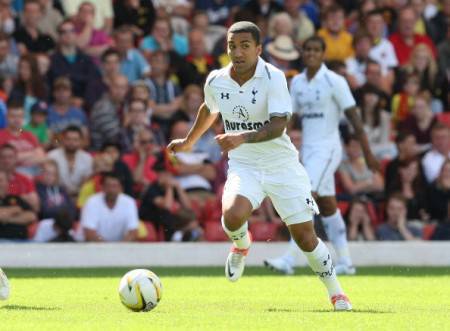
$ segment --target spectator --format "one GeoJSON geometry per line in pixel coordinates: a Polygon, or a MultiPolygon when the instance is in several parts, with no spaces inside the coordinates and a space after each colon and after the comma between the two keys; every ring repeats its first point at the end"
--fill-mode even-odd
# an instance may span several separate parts
{"type": "Polygon", "coordinates": [[[390,36],[390,40],[394,47],[399,63],[401,66],[407,63],[410,59],[413,48],[418,44],[424,43],[431,48],[434,58],[436,55],[436,50],[434,44],[428,36],[416,34],[414,30],[417,20],[416,12],[410,7],[406,6],[399,10],[398,25],[397,31],[390,36]]]}
{"type": "Polygon", "coordinates": [[[143,38],[140,44],[140,49],[143,51],[151,54],[155,51],[160,50],[166,52],[173,51],[180,56],[186,56],[189,51],[189,44],[187,39],[185,36],[175,33],[172,29],[171,24],[169,19],[164,17],[158,17],[155,21],[151,34],[143,38]]]}
{"type": "Polygon", "coordinates": [[[45,159],[45,153],[43,149],[40,145],[36,137],[31,133],[23,130],[24,122],[24,111],[21,103],[14,100],[11,100],[8,104],[7,123],[7,127],[0,130],[0,145],[7,144],[13,145],[17,153],[18,166],[22,169],[19,170],[29,174],[34,174],[37,165],[38,165],[45,159]]]}
{"type": "Polygon", "coordinates": [[[220,25],[225,26],[229,19],[231,16],[232,18],[239,8],[240,2],[236,0],[226,0],[218,2],[217,1],[201,0],[197,0],[195,3],[195,9],[205,11],[208,15],[210,24],[215,25],[220,25]]]}
{"type": "Polygon", "coordinates": [[[395,77],[394,70],[398,65],[398,62],[394,47],[390,41],[385,36],[386,28],[386,23],[383,16],[383,11],[379,9],[376,9],[369,12],[365,18],[367,31],[372,40],[372,46],[369,52],[369,57],[380,64],[384,80],[388,86],[392,86],[395,77]]]}
{"type": "Polygon", "coordinates": [[[30,122],[23,127],[24,130],[29,132],[33,134],[38,140],[39,144],[45,148],[49,147],[51,134],[49,131],[47,123],[48,110],[48,106],[46,102],[42,101],[37,101],[31,108],[31,118],[30,122]]]}
{"type": "Polygon", "coordinates": [[[293,36],[297,47],[301,47],[303,41],[315,34],[314,33],[315,31],[314,25],[312,22],[301,8],[301,4],[305,1],[299,0],[286,0],[283,2],[284,10],[290,17],[293,23],[294,28],[294,32],[293,36]]]}
{"type": "Polygon", "coordinates": [[[104,30],[107,34],[111,34],[113,23],[113,15],[112,0],[60,0],[65,13],[70,18],[75,16],[81,4],[85,2],[88,2],[94,5],[96,9],[95,11],[94,26],[96,29],[100,29],[104,30]]]}
{"type": "Polygon", "coordinates": [[[33,104],[39,100],[47,100],[48,96],[48,90],[43,77],[40,73],[36,56],[32,54],[27,54],[20,57],[18,65],[18,76],[10,95],[10,99],[22,100],[25,113],[25,123],[28,123],[30,119],[30,111],[33,104]]]}
{"type": "Polygon", "coordinates": [[[422,165],[426,179],[428,183],[432,183],[438,176],[441,168],[446,158],[450,157],[450,135],[449,128],[445,125],[439,122],[432,127],[431,133],[431,150],[427,152],[424,156],[422,160],[422,165]]]}
{"type": "Polygon", "coordinates": [[[248,11],[256,17],[260,16],[266,19],[273,15],[282,11],[283,9],[279,2],[272,0],[249,0],[244,4],[243,9],[248,11]]]}
{"type": "Polygon", "coordinates": [[[368,201],[364,199],[358,198],[354,198],[351,202],[348,208],[345,218],[347,222],[348,240],[355,241],[371,241],[375,240],[375,235],[374,230],[372,226],[371,219],[369,214],[367,205],[368,201]]]}
{"type": "Polygon", "coordinates": [[[409,132],[404,132],[400,131],[396,136],[395,141],[397,152],[397,156],[393,159],[387,163],[385,171],[385,191],[387,190],[387,186],[394,181],[397,176],[400,162],[416,157],[418,155],[419,151],[415,136],[409,132]]]}
{"type": "Polygon", "coordinates": [[[74,98],[73,102],[80,107],[84,104],[82,99],[86,93],[86,88],[89,82],[98,79],[99,73],[97,68],[88,55],[87,55],[77,48],[77,42],[74,23],[69,20],[65,20],[59,25],[58,30],[59,35],[57,51],[51,56],[50,61],[51,62],[48,74],[49,85],[52,86],[56,78],[63,76],[68,77],[72,83],[74,98]]]}
{"type": "Polygon", "coordinates": [[[7,34],[0,33],[0,75],[5,79],[12,79],[16,76],[17,72],[18,62],[19,61],[18,56],[11,52],[10,38],[7,34]]]}
{"type": "Polygon", "coordinates": [[[298,60],[300,56],[299,52],[295,48],[294,43],[291,37],[286,35],[278,35],[274,41],[268,43],[265,48],[265,52],[267,53],[267,61],[281,70],[287,75],[293,76],[299,72],[295,69],[299,67],[298,60]]]}
{"type": "Polygon", "coordinates": [[[83,134],[80,128],[75,126],[69,126],[63,131],[62,138],[62,146],[49,152],[48,156],[58,164],[58,170],[61,180],[61,184],[73,198],[78,194],[82,183],[92,174],[93,161],[91,155],[83,150],[82,147],[83,134]]]}
{"type": "MultiPolygon", "coordinates": [[[[150,89],[148,81],[140,80],[134,82],[130,90],[128,100],[134,100],[138,99],[145,103],[146,107],[145,111],[146,115],[144,122],[145,126],[151,124],[152,116],[155,105],[155,103],[152,98],[150,89]]],[[[127,117],[125,121],[125,126],[128,122],[128,112],[127,117]]]]}
{"type": "Polygon", "coordinates": [[[142,191],[144,187],[155,181],[157,177],[156,173],[153,169],[156,163],[162,159],[159,146],[155,144],[154,134],[148,129],[143,129],[136,133],[134,137],[133,152],[123,155],[123,160],[132,172],[134,181],[138,187],[138,191],[142,191]]]}
{"type": "Polygon", "coordinates": [[[51,51],[55,46],[53,39],[49,35],[41,33],[38,27],[42,14],[40,4],[38,0],[29,0],[25,2],[22,18],[22,24],[16,30],[13,35],[18,45],[19,50],[22,55],[28,52],[43,52],[45,53],[51,51]]]}
{"type": "Polygon", "coordinates": [[[180,88],[178,85],[169,79],[169,72],[170,60],[168,54],[161,51],[155,51],[151,57],[151,61],[152,71],[150,77],[146,82],[150,90],[150,98],[152,101],[152,120],[162,127],[163,131],[167,134],[168,130],[169,122],[170,117],[180,108],[182,100],[180,88]]]}
{"type": "Polygon", "coordinates": [[[80,49],[88,55],[91,56],[95,63],[98,64],[100,57],[105,50],[112,45],[112,40],[106,32],[101,29],[97,29],[94,27],[95,11],[96,10],[95,5],[89,2],[84,2],[79,5],[77,16],[76,14],[74,21],[75,29],[78,36],[77,40],[77,44],[80,49]]]}
{"type": "Polygon", "coordinates": [[[156,15],[155,9],[152,1],[142,0],[117,0],[113,2],[114,16],[114,28],[118,28],[125,25],[132,26],[136,35],[141,36],[149,34],[152,28],[156,15]]]}
{"type": "Polygon", "coordinates": [[[204,33],[205,39],[205,45],[207,53],[212,54],[215,44],[222,38],[226,35],[226,29],[224,26],[214,25],[210,25],[209,18],[207,13],[203,11],[198,11],[193,14],[191,28],[196,30],[200,30],[204,33]]]}
{"type": "Polygon", "coordinates": [[[450,109],[450,74],[449,76],[450,70],[450,22],[449,22],[446,29],[447,31],[447,38],[439,44],[438,48],[439,56],[438,55],[439,63],[439,81],[441,85],[442,89],[441,94],[441,100],[444,106],[445,111],[446,110],[450,109]]]}
{"type": "Polygon", "coordinates": [[[189,122],[193,124],[196,118],[198,110],[203,101],[203,92],[200,86],[195,84],[191,84],[186,87],[183,91],[183,97],[180,109],[175,113],[171,119],[174,122],[180,120],[189,122]]]}
{"type": "Polygon", "coordinates": [[[361,147],[358,139],[354,136],[351,135],[346,139],[345,148],[347,159],[343,161],[338,170],[338,173],[344,189],[344,192],[350,195],[365,196],[369,195],[376,198],[383,190],[384,186],[383,176],[379,173],[373,173],[367,166],[362,155],[361,147]]]}
{"type": "Polygon", "coordinates": [[[391,116],[382,106],[382,97],[378,89],[371,86],[368,86],[362,93],[362,103],[360,104],[361,116],[369,143],[372,151],[377,158],[382,159],[392,158],[396,153],[394,144],[390,141],[391,135],[391,116]]]}
{"type": "Polygon", "coordinates": [[[91,197],[83,208],[81,214],[81,226],[86,241],[93,241],[97,242],[104,241],[136,241],[137,237],[138,221],[138,212],[135,201],[130,197],[122,193],[122,189],[120,180],[115,173],[105,173],[102,177],[102,192],[96,194],[91,197]]]}
{"type": "Polygon", "coordinates": [[[142,202],[139,212],[140,217],[145,220],[151,222],[159,229],[164,229],[165,240],[170,241],[195,241],[201,238],[202,232],[195,215],[191,208],[191,203],[186,193],[181,187],[178,181],[160,164],[155,170],[157,171],[157,180],[148,187],[143,195],[142,202]]]}
{"type": "Polygon", "coordinates": [[[407,76],[400,92],[393,95],[391,105],[392,122],[396,128],[398,123],[406,119],[409,115],[415,99],[420,90],[420,83],[419,78],[417,74],[412,73],[407,76]]]}
{"type": "Polygon", "coordinates": [[[93,172],[90,178],[84,181],[80,189],[77,199],[77,207],[82,208],[86,203],[88,199],[96,193],[101,192],[102,173],[112,172],[114,168],[114,161],[112,157],[109,153],[96,153],[96,154],[93,160],[93,172]]]}
{"type": "Polygon", "coordinates": [[[146,102],[140,99],[132,99],[128,105],[128,118],[127,123],[123,126],[120,141],[123,148],[126,153],[132,152],[135,139],[136,135],[141,131],[146,130],[150,130],[146,113],[146,102]]]}
{"type": "Polygon", "coordinates": [[[54,218],[51,218],[42,220],[38,223],[36,231],[32,240],[35,242],[45,243],[43,242],[74,242],[76,235],[74,229],[73,231],[74,220],[71,215],[64,210],[57,213],[54,218]]]}
{"type": "Polygon", "coordinates": [[[10,35],[13,34],[16,28],[16,23],[17,19],[16,14],[10,3],[12,1],[6,0],[8,1],[1,1],[0,4],[0,15],[1,19],[0,28],[0,32],[10,35]]]}
{"type": "Polygon", "coordinates": [[[102,148],[101,152],[104,154],[109,155],[113,163],[113,167],[112,171],[119,176],[123,189],[124,193],[128,195],[133,196],[133,178],[131,172],[126,163],[122,161],[121,156],[121,146],[118,144],[110,143],[106,143],[102,148]]]}
{"type": "Polygon", "coordinates": [[[39,219],[57,218],[58,214],[64,211],[71,220],[74,220],[77,212],[75,205],[64,187],[60,185],[60,180],[58,164],[54,160],[50,159],[42,163],[42,171],[36,183],[36,189],[39,196],[40,206],[39,219]]]}
{"type": "Polygon", "coordinates": [[[431,219],[440,223],[444,222],[448,218],[449,212],[448,205],[450,201],[450,160],[446,159],[442,165],[440,169],[439,174],[435,181],[432,182],[429,189],[426,193],[427,206],[427,210],[430,215],[431,219]]]}
{"type": "Polygon", "coordinates": [[[387,188],[385,196],[388,196],[396,192],[401,192],[407,203],[407,219],[412,220],[429,221],[429,216],[426,212],[426,189],[425,180],[421,170],[420,161],[418,158],[412,158],[405,160],[399,162],[398,173],[392,182],[386,184],[387,188]]]}
{"type": "Polygon", "coordinates": [[[58,36],[57,29],[64,19],[60,12],[55,8],[53,4],[54,0],[39,0],[41,8],[41,17],[38,24],[38,28],[41,33],[48,35],[54,40],[56,40],[58,36]]]}
{"type": "Polygon", "coordinates": [[[432,18],[428,22],[427,29],[430,36],[435,44],[437,45],[442,42],[446,39],[446,29],[445,27],[449,25],[450,17],[450,0],[442,0],[441,3],[441,7],[438,13],[432,18]]]}
{"type": "Polygon", "coordinates": [[[105,93],[101,99],[93,106],[90,117],[91,131],[91,145],[94,150],[99,150],[105,142],[118,142],[121,130],[121,124],[124,114],[125,99],[128,91],[128,81],[126,77],[118,74],[117,76],[113,77],[107,93],[105,93]]]}
{"type": "Polygon", "coordinates": [[[89,139],[88,124],[84,111],[77,107],[71,105],[72,93],[72,85],[70,79],[65,77],[59,77],[54,81],[53,88],[53,96],[54,102],[48,107],[48,117],[47,122],[50,130],[57,140],[59,140],[61,133],[69,126],[76,126],[80,128],[83,134],[84,141],[84,145],[88,146],[89,139]]]}
{"type": "Polygon", "coordinates": [[[36,220],[36,216],[29,204],[19,196],[8,193],[8,176],[5,170],[0,170],[0,240],[26,240],[28,237],[27,225],[35,221],[36,220]]]}
{"type": "Polygon", "coordinates": [[[126,76],[130,83],[136,81],[136,80],[145,78],[150,72],[150,67],[146,60],[140,52],[134,46],[134,37],[133,32],[131,28],[127,26],[123,26],[114,31],[114,37],[116,48],[119,53],[121,62],[121,70],[122,74],[126,76]]]}
{"type": "MultiPolygon", "coordinates": [[[[180,183],[181,187],[187,192],[189,196],[195,203],[202,204],[214,195],[212,191],[212,186],[210,182],[214,180],[216,173],[214,165],[210,162],[208,154],[203,152],[196,152],[183,152],[177,153],[172,161],[172,165],[176,174],[176,178],[180,183]]],[[[189,122],[179,121],[172,124],[171,131],[170,140],[177,139],[185,137],[191,127],[189,122]]]]}
{"type": "Polygon", "coordinates": [[[324,39],[326,44],[325,57],[326,61],[333,60],[339,60],[344,61],[353,55],[352,39],[352,35],[345,30],[344,19],[345,21],[345,14],[343,8],[336,5],[331,5],[325,13],[324,16],[323,28],[320,29],[317,34],[324,39]]]}
{"type": "Polygon", "coordinates": [[[92,107],[102,96],[108,89],[112,81],[115,76],[120,75],[120,56],[118,51],[110,48],[103,53],[101,57],[101,65],[100,67],[102,75],[96,79],[88,82],[88,85],[86,89],[84,98],[85,102],[85,109],[90,111],[92,107]]]}
{"type": "Polygon", "coordinates": [[[294,38],[294,26],[293,22],[291,18],[288,14],[284,12],[280,12],[271,16],[267,23],[268,27],[268,31],[266,41],[263,41],[263,45],[270,41],[275,40],[277,36],[283,35],[291,37],[294,42],[296,42],[294,38]]]}
{"type": "Polygon", "coordinates": [[[400,194],[393,194],[388,199],[386,203],[386,222],[378,227],[376,233],[378,240],[401,241],[420,240],[422,231],[412,225],[408,224],[407,215],[407,203],[405,198],[400,194]]]}
{"type": "Polygon", "coordinates": [[[0,144],[0,169],[6,172],[9,181],[8,194],[16,196],[20,196],[24,200],[32,207],[34,211],[39,211],[39,198],[36,192],[34,182],[27,176],[20,173],[16,171],[17,163],[17,152],[15,148],[11,145],[7,144],[0,144]]]}
{"type": "Polygon", "coordinates": [[[354,56],[349,57],[345,62],[347,70],[347,73],[355,78],[355,80],[349,82],[352,89],[358,88],[365,84],[366,80],[365,74],[366,72],[367,61],[369,60],[369,55],[371,44],[371,40],[369,34],[365,32],[359,32],[354,35],[352,44],[355,51],[354,56]]]}
{"type": "Polygon", "coordinates": [[[390,101],[389,103],[391,91],[387,91],[385,85],[380,64],[375,61],[369,59],[366,64],[366,69],[365,73],[366,83],[359,88],[355,90],[355,99],[357,100],[357,104],[361,104],[362,100],[362,95],[366,89],[371,90],[375,89],[379,90],[381,97],[381,106],[385,109],[389,109],[390,101]]]}
{"type": "Polygon", "coordinates": [[[405,119],[398,124],[398,129],[401,131],[408,131],[414,134],[419,145],[420,150],[424,151],[430,147],[431,139],[431,129],[437,122],[436,116],[432,113],[431,106],[431,97],[429,93],[425,91],[423,91],[416,96],[410,113],[405,119]]]}

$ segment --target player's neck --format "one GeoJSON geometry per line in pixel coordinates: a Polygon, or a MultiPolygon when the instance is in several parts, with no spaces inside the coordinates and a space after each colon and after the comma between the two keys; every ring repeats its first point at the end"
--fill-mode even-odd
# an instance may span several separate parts
{"type": "Polygon", "coordinates": [[[257,64],[255,64],[252,68],[247,71],[243,73],[237,73],[232,65],[230,73],[231,78],[235,81],[241,86],[243,85],[254,76],[254,72],[255,74],[257,64]]]}
{"type": "Polygon", "coordinates": [[[306,71],[307,79],[310,80],[314,78],[314,77],[320,69],[321,66],[317,66],[319,67],[308,67],[306,71]]]}

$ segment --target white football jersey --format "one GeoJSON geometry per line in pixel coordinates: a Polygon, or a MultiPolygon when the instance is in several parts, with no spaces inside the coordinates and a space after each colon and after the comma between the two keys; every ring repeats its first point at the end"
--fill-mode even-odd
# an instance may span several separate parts
{"type": "MultiPolygon", "coordinates": [[[[241,86],[234,80],[230,76],[231,63],[222,69],[212,71],[207,78],[204,88],[205,102],[211,113],[220,112],[224,123],[225,132],[243,132],[258,129],[268,123],[271,117],[280,115],[290,117],[292,113],[292,106],[285,76],[283,72],[272,65],[259,58],[254,76],[241,86]]],[[[259,165],[263,166],[279,164],[287,158],[299,159],[296,149],[285,132],[279,137],[265,142],[255,143],[245,143],[229,152],[229,159],[251,165],[259,165]]]]}
{"type": "Polygon", "coordinates": [[[313,145],[335,146],[340,143],[339,126],[340,119],[346,109],[352,107],[356,104],[348,84],[345,78],[328,69],[323,63],[321,68],[309,82],[306,73],[306,69],[292,79],[290,90],[294,112],[300,113],[302,121],[303,133],[302,137],[304,146],[313,145]]]}

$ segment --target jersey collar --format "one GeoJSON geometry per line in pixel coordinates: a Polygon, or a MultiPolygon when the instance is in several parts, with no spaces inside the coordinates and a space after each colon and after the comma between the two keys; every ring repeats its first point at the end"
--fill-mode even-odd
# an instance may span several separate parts
{"type": "MultiPolygon", "coordinates": [[[[255,72],[253,76],[253,77],[257,77],[259,78],[265,76],[263,75],[267,75],[266,70],[268,70],[266,66],[266,62],[260,57],[258,57],[258,60],[255,72]]],[[[226,71],[227,76],[231,79],[231,75],[230,72],[232,67],[232,63],[230,62],[226,71]]]]}
{"type": "MultiPolygon", "coordinates": [[[[313,81],[317,79],[320,79],[325,73],[328,69],[324,63],[322,63],[320,68],[316,73],[312,80],[310,81],[313,81]]],[[[307,80],[307,69],[305,68],[304,70],[305,80],[307,80]]]]}

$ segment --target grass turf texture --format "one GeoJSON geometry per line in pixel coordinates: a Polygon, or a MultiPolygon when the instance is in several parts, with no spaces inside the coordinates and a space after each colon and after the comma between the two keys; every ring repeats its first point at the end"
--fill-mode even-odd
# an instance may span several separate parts
{"type": "Polygon", "coordinates": [[[223,274],[223,268],[152,268],[160,277],[164,287],[162,299],[158,307],[148,313],[136,313],[129,311],[121,305],[117,292],[120,277],[131,268],[59,269],[5,269],[13,288],[9,301],[0,301],[0,330],[208,330],[417,330],[450,330],[450,268],[359,268],[356,276],[340,277],[342,285],[351,299],[354,307],[354,312],[334,313],[320,281],[307,269],[297,269],[296,276],[288,277],[274,274],[262,268],[248,267],[243,278],[236,283],[227,282],[223,274]]]}

